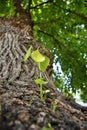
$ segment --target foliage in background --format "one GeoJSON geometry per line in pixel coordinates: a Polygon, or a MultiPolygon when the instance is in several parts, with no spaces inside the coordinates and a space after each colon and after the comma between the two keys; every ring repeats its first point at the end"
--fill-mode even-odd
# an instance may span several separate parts
{"type": "MultiPolygon", "coordinates": [[[[53,75],[53,79],[56,86],[63,92],[67,95],[71,97],[73,96],[73,93],[75,93],[80,90],[81,99],[82,97],[83,101],[87,102],[87,51],[87,1],[85,0],[31,0],[30,11],[31,12],[32,20],[34,24],[33,29],[35,38],[49,48],[53,55],[54,59],[54,63],[56,66],[56,70],[54,69],[53,75]]],[[[10,16],[15,14],[15,9],[14,5],[13,0],[0,0],[0,16],[10,16]]],[[[22,0],[22,5],[24,9],[28,9],[28,4],[30,0],[22,0]]]]}

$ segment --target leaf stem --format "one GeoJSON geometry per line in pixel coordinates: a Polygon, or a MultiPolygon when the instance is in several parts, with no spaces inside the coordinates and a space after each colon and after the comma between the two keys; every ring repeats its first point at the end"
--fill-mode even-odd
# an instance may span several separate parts
{"type": "Polygon", "coordinates": [[[42,84],[40,84],[40,97],[42,101],[43,99],[43,93],[42,84]]]}

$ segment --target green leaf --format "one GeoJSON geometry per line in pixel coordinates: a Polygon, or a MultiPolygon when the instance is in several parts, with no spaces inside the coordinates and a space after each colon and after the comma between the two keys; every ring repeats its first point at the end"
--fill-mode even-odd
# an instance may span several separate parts
{"type": "Polygon", "coordinates": [[[45,60],[39,64],[39,68],[42,72],[46,71],[46,70],[50,63],[50,59],[49,58],[45,56],[45,60]]]}
{"type": "Polygon", "coordinates": [[[35,79],[35,83],[41,85],[49,83],[45,81],[41,78],[37,78],[39,79],[35,79]]]}
{"type": "Polygon", "coordinates": [[[39,51],[40,50],[36,50],[32,52],[31,55],[32,59],[36,62],[43,62],[45,60],[45,56],[42,55],[39,51]]]}
{"type": "Polygon", "coordinates": [[[30,46],[27,52],[24,57],[24,62],[26,62],[29,57],[30,57],[31,53],[32,46],[30,46]]]}

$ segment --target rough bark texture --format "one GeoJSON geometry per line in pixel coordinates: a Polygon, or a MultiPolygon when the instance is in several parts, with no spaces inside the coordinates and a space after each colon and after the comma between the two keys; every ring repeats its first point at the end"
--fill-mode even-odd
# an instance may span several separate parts
{"type": "Polygon", "coordinates": [[[17,19],[5,20],[7,19],[0,19],[0,130],[40,130],[44,127],[44,130],[87,130],[87,108],[80,106],[70,99],[67,98],[57,91],[49,75],[49,67],[47,72],[43,73],[43,78],[48,81],[48,84],[43,86],[44,91],[45,90],[50,90],[50,91],[46,96],[45,100],[41,100],[39,94],[40,96],[39,86],[36,85],[34,81],[35,77],[39,77],[40,73],[37,67],[33,62],[31,58],[26,62],[28,63],[24,63],[24,56],[29,46],[32,45],[34,50],[35,49],[39,48],[42,53],[50,57],[50,53],[47,51],[44,52],[42,47],[38,42],[34,41],[32,35],[30,26],[24,24],[21,20],[17,19]],[[54,98],[56,102],[56,109],[53,113],[52,107],[54,103],[55,105],[54,98]],[[50,124],[51,126],[48,125],[50,124]]]}

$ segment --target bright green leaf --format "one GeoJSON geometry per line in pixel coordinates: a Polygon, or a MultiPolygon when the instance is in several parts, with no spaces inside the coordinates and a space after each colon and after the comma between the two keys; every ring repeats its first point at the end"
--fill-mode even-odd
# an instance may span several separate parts
{"type": "Polygon", "coordinates": [[[35,79],[35,83],[37,84],[44,85],[42,84],[46,84],[49,83],[45,81],[41,78],[37,78],[39,79],[35,79]]]}
{"type": "Polygon", "coordinates": [[[24,62],[26,62],[29,57],[31,53],[32,46],[30,46],[27,52],[24,57],[24,62]]]}
{"type": "Polygon", "coordinates": [[[32,52],[31,55],[32,59],[36,62],[43,62],[45,60],[45,56],[42,55],[39,51],[40,50],[36,50],[32,52]]]}
{"type": "Polygon", "coordinates": [[[39,64],[39,68],[42,72],[46,71],[46,70],[50,63],[50,59],[47,57],[45,57],[45,60],[39,64]]]}

